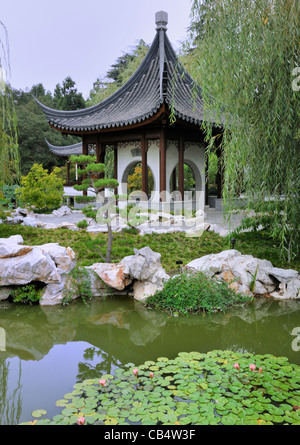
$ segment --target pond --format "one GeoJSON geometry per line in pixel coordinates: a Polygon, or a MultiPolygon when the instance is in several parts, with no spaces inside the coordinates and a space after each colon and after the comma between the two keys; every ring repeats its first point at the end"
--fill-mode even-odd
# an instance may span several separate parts
{"type": "Polygon", "coordinates": [[[181,316],[177,317],[145,308],[143,304],[130,299],[120,298],[111,298],[103,301],[94,299],[87,307],[80,301],[73,302],[70,306],[47,307],[19,305],[0,301],[0,425],[14,425],[32,419],[31,412],[37,409],[46,409],[48,419],[60,412],[61,408],[56,407],[55,402],[72,390],[74,384],[89,378],[100,378],[104,374],[113,374],[115,369],[129,363],[133,363],[138,366],[148,360],[155,360],[159,357],[175,358],[179,352],[206,352],[217,349],[262,354],[270,354],[287,357],[291,363],[300,364],[300,353],[292,344],[295,337],[291,332],[300,325],[300,302],[294,301],[279,302],[266,299],[259,299],[251,305],[211,316],[195,315],[187,317],[181,316]]]}

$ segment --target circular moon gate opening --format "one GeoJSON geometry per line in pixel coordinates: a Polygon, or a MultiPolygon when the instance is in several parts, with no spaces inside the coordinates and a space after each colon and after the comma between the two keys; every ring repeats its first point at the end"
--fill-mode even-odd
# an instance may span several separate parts
{"type": "MultiPolygon", "coordinates": [[[[196,189],[196,180],[194,172],[192,168],[186,162],[184,165],[184,191],[188,191],[194,193],[196,189]]],[[[177,165],[173,170],[170,177],[170,193],[174,192],[179,190],[179,166],[177,165]]]]}
{"type": "MultiPolygon", "coordinates": [[[[131,194],[135,192],[142,191],[142,163],[139,162],[134,165],[131,168],[128,174],[127,179],[127,189],[129,194],[131,194]]],[[[152,172],[150,168],[148,166],[148,197],[150,197],[152,192],[154,191],[154,180],[152,172]]]]}

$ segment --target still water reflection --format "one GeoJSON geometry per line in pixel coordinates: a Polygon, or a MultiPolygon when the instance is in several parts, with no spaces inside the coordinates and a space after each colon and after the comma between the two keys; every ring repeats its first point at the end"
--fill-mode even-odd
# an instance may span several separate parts
{"type": "Polygon", "coordinates": [[[295,327],[300,326],[300,303],[295,301],[285,302],[277,302],[261,299],[251,306],[212,316],[173,317],[146,308],[141,304],[132,300],[115,298],[104,301],[95,301],[86,306],[79,301],[65,307],[28,307],[0,301],[0,425],[15,424],[31,419],[31,412],[36,409],[47,409],[47,418],[52,417],[60,411],[55,405],[56,401],[72,390],[75,383],[88,378],[100,378],[103,373],[113,373],[115,368],[128,363],[141,364],[147,360],[154,360],[162,356],[173,358],[181,351],[194,351],[207,352],[214,349],[228,349],[262,354],[269,353],[279,356],[285,355],[293,363],[300,364],[300,353],[292,349],[293,338],[292,333],[295,327]]]}

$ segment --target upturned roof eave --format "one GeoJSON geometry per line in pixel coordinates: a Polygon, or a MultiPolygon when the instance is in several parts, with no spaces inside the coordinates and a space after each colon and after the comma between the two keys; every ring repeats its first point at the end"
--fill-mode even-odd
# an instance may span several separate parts
{"type": "Polygon", "coordinates": [[[146,56],[136,71],[127,82],[109,97],[98,104],[88,108],[72,111],[55,110],[43,105],[38,99],[34,98],[46,116],[49,124],[54,129],[67,134],[78,134],[114,131],[140,126],[154,119],[164,105],[173,110],[175,116],[179,117],[186,121],[199,125],[202,121],[202,111],[201,99],[198,100],[197,112],[193,111],[192,97],[186,98],[192,95],[192,88],[201,93],[200,89],[179,60],[169,40],[165,29],[157,29],[156,35],[146,56]],[[177,69],[180,74],[176,74],[175,82],[179,92],[176,103],[167,98],[163,88],[164,75],[166,75],[169,90],[173,81],[169,66],[174,73],[177,69]],[[124,105],[123,114],[118,112],[118,103],[124,105]],[[144,94],[141,94],[143,84],[145,88],[144,94]]]}

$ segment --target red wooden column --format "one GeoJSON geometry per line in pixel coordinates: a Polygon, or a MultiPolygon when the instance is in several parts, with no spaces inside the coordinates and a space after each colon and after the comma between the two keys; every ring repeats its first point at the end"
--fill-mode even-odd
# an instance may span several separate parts
{"type": "Polygon", "coordinates": [[[83,155],[87,155],[88,153],[88,146],[87,141],[85,136],[82,136],[82,153],[83,155]]]}
{"type": "Polygon", "coordinates": [[[96,153],[97,163],[100,163],[101,149],[101,144],[100,137],[98,134],[96,142],[96,153]]]}
{"type": "Polygon", "coordinates": [[[178,184],[178,188],[181,195],[181,198],[183,202],[184,200],[184,138],[182,134],[180,135],[179,144],[179,167],[178,184]]]}
{"type": "Polygon", "coordinates": [[[166,199],[166,154],[167,146],[166,131],[164,126],[161,130],[160,139],[160,147],[159,145],[160,151],[160,201],[165,203],[166,199]]]}
{"type": "MultiPolygon", "coordinates": [[[[142,163],[142,190],[144,194],[148,196],[148,164],[147,159],[148,145],[145,133],[142,134],[141,143],[142,163]]],[[[144,200],[148,200],[148,198],[146,199],[144,200]]]]}

